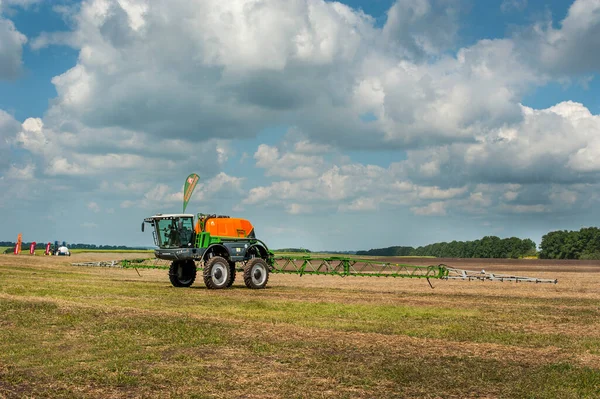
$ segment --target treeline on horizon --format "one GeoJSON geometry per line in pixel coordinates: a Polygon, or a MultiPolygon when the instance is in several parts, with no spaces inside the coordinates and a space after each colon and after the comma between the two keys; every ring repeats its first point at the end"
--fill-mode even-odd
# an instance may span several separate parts
{"type": "Polygon", "coordinates": [[[595,227],[583,228],[578,231],[552,231],[543,236],[538,253],[535,242],[530,239],[522,239],[515,237],[501,239],[495,236],[486,236],[479,240],[443,242],[431,244],[415,248],[408,246],[395,246],[355,252],[357,255],[368,256],[432,256],[442,258],[509,258],[538,257],[542,259],[600,259],[600,229],[595,227]]]}
{"type": "Polygon", "coordinates": [[[463,241],[441,242],[415,248],[408,246],[396,246],[365,251],[357,251],[357,255],[380,256],[430,256],[442,258],[521,258],[527,256],[537,256],[536,245],[531,239],[522,239],[515,237],[501,239],[495,236],[486,236],[481,239],[472,241],[463,241]]]}

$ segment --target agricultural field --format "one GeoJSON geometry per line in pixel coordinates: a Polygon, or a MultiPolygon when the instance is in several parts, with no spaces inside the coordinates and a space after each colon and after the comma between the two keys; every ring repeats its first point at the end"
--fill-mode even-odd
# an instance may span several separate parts
{"type": "Polygon", "coordinates": [[[266,290],[248,290],[239,275],[231,290],[206,290],[200,276],[191,288],[172,288],[165,270],[140,270],[141,276],[133,269],[70,266],[70,262],[93,261],[140,257],[139,253],[77,253],[70,257],[0,255],[0,397],[130,398],[136,397],[237,398],[600,398],[600,262],[522,260],[518,261],[402,258],[401,263],[450,265],[472,270],[503,271],[544,278],[558,278],[558,284],[444,281],[433,280],[434,290],[423,280],[351,277],[272,275],[266,290]]]}

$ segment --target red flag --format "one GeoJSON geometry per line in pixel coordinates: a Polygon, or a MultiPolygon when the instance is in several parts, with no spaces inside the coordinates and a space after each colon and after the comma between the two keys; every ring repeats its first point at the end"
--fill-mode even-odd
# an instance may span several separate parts
{"type": "Polygon", "coordinates": [[[32,242],[30,246],[30,254],[33,255],[35,251],[36,246],[36,242],[32,242]]]}
{"type": "Polygon", "coordinates": [[[46,255],[50,255],[51,244],[49,241],[46,245],[45,254],[46,255]]]}

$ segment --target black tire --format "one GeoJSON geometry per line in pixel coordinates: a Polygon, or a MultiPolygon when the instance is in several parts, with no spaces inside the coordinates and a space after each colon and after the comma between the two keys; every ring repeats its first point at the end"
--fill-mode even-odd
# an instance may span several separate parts
{"type": "Polygon", "coordinates": [[[220,289],[227,288],[231,278],[230,266],[228,261],[224,258],[220,256],[214,256],[205,262],[203,272],[204,283],[208,289],[220,289]]]}
{"type": "Polygon", "coordinates": [[[172,262],[169,271],[169,277],[171,284],[175,287],[187,287],[191,286],[194,282],[196,278],[197,271],[195,263],[193,260],[177,260],[172,262]]]}
{"type": "Polygon", "coordinates": [[[231,287],[233,284],[236,278],[236,266],[235,262],[231,261],[229,262],[230,272],[229,280],[227,284],[227,287],[231,287]]]}
{"type": "Polygon", "coordinates": [[[265,260],[261,258],[254,258],[247,262],[244,268],[244,282],[247,287],[251,289],[263,289],[267,285],[269,277],[269,268],[265,260]]]}

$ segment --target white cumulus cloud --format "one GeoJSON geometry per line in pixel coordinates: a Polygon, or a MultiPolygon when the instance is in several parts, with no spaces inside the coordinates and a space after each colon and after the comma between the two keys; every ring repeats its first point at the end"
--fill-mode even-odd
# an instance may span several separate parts
{"type": "Polygon", "coordinates": [[[96,213],[100,212],[101,208],[96,202],[89,202],[87,205],[88,209],[95,213],[96,213]]]}
{"type": "Polygon", "coordinates": [[[17,30],[11,20],[2,17],[2,3],[0,3],[0,80],[12,80],[20,75],[22,68],[22,58],[23,46],[27,41],[27,37],[17,30]]]}
{"type": "Polygon", "coordinates": [[[414,214],[424,216],[442,216],[446,214],[446,210],[444,202],[433,202],[425,206],[419,207],[412,207],[411,210],[414,214]]]}
{"type": "Polygon", "coordinates": [[[8,113],[0,109],[0,174],[11,164],[11,143],[13,143],[20,127],[18,122],[8,113]]]}

